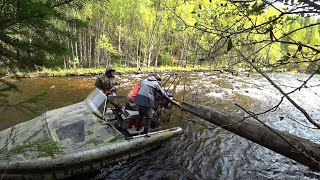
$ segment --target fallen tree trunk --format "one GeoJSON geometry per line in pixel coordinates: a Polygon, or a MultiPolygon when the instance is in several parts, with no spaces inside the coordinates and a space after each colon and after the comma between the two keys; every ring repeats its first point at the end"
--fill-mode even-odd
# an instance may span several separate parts
{"type": "Polygon", "coordinates": [[[249,118],[242,121],[240,117],[229,115],[216,109],[210,107],[198,105],[193,105],[183,102],[175,102],[175,105],[178,106],[183,110],[193,114],[216,125],[245,138],[265,147],[271,150],[287,157],[309,167],[311,169],[316,171],[320,171],[320,145],[312,142],[309,140],[298,137],[275,129],[269,128],[249,118]]]}

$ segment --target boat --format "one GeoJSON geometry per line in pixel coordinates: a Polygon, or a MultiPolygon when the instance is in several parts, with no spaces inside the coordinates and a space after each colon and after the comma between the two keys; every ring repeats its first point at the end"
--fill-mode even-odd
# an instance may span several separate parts
{"type": "Polygon", "coordinates": [[[119,104],[114,107],[109,107],[110,97],[106,95],[98,89],[94,89],[84,101],[64,107],[48,111],[41,115],[31,120],[16,125],[0,132],[0,175],[1,179],[60,179],[100,169],[104,167],[118,163],[127,159],[145,152],[159,145],[164,141],[174,136],[182,133],[181,127],[176,127],[167,129],[163,129],[156,127],[149,132],[148,136],[141,134],[144,130],[137,131],[135,126],[137,125],[139,115],[138,111],[124,109],[119,104]]]}

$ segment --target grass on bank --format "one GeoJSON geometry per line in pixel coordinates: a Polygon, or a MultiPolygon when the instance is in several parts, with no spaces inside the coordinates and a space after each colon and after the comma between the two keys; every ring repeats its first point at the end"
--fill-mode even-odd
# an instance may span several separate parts
{"type": "MultiPolygon", "coordinates": [[[[70,68],[66,69],[60,68],[54,68],[50,69],[48,68],[43,68],[36,71],[28,72],[19,72],[15,75],[9,74],[5,75],[8,77],[12,76],[19,77],[52,77],[75,76],[95,76],[104,73],[106,68],[104,67],[97,67],[95,68],[70,68]]],[[[194,66],[181,67],[167,66],[163,66],[155,68],[156,67],[151,67],[147,68],[145,67],[141,69],[129,67],[124,67],[114,66],[117,71],[117,74],[142,74],[154,72],[181,72],[198,71],[202,71],[223,70],[229,68],[221,67],[215,67],[215,68],[208,66],[200,66],[192,67],[194,66]]],[[[269,70],[265,69],[265,71],[278,73],[293,74],[299,73],[299,71],[294,69],[290,70],[290,71],[285,69],[269,70]]],[[[233,70],[224,70],[226,71],[235,73],[240,72],[252,72],[252,69],[240,67],[233,70]]]]}
{"type": "MultiPolygon", "coordinates": [[[[43,69],[31,72],[19,72],[16,74],[20,77],[41,77],[58,76],[56,77],[63,76],[89,76],[96,75],[104,73],[106,68],[104,67],[99,67],[95,68],[80,68],[60,69],[61,68],[51,69],[43,68],[43,69]]],[[[173,71],[204,71],[211,70],[210,67],[200,67],[202,66],[196,67],[179,67],[164,66],[155,68],[154,67],[138,69],[139,68],[119,67],[115,67],[116,71],[117,69],[117,74],[122,74],[126,73],[137,74],[152,72],[173,71]]]]}

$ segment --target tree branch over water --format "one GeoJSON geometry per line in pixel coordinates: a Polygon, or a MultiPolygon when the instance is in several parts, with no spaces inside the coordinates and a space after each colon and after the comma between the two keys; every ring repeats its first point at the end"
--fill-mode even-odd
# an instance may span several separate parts
{"type": "MultiPolygon", "coordinates": [[[[242,52],[237,49],[235,49],[244,60],[249,64],[260,74],[272,84],[272,86],[276,88],[291,104],[295,107],[305,116],[308,121],[316,127],[320,129],[320,124],[316,123],[304,109],[300,106],[292,99],[289,96],[289,94],[293,93],[294,91],[290,93],[286,93],[276,84],[268,77],[266,73],[264,73],[249,60],[242,52]]],[[[312,74],[308,80],[313,76],[312,74]]],[[[307,81],[306,81],[302,84],[304,85],[307,81]]]]}
{"type": "MultiPolygon", "coordinates": [[[[312,119],[310,115],[296,102],[289,95],[294,93],[306,87],[307,82],[314,77],[315,73],[319,73],[320,49],[316,41],[305,41],[304,37],[299,37],[299,33],[304,32],[312,33],[312,30],[319,27],[319,21],[308,21],[305,23],[301,23],[304,16],[320,15],[319,9],[319,5],[310,1],[299,1],[294,4],[289,4],[287,9],[276,7],[273,3],[283,1],[221,1],[221,3],[212,4],[208,4],[207,7],[215,7],[216,13],[207,14],[210,12],[201,8],[192,12],[200,18],[195,17],[196,21],[194,24],[188,23],[187,19],[183,19],[183,14],[179,14],[177,10],[180,4],[176,6],[166,6],[182,23],[186,27],[195,29],[212,39],[211,48],[207,50],[207,56],[200,59],[215,59],[220,58],[227,62],[230,68],[242,65],[248,68],[253,69],[260,74],[272,84],[282,95],[281,100],[271,108],[259,114],[267,113],[276,110],[285,98],[298,110],[299,110],[310,123],[318,129],[320,125],[317,120],[312,119]],[[286,93],[274,82],[260,68],[266,69],[268,71],[276,70],[282,68],[298,68],[300,70],[299,66],[306,67],[305,63],[309,65],[307,67],[311,75],[296,88],[290,92],[286,93]],[[269,52],[275,46],[277,46],[278,54],[282,53],[284,54],[279,60],[273,59],[269,59],[266,55],[267,48],[269,52]],[[229,58],[225,54],[230,54],[235,52],[239,57],[229,58]],[[231,41],[234,48],[227,47],[227,40],[231,41]],[[263,19],[259,19],[261,16],[267,16],[263,19]],[[267,10],[271,14],[266,14],[267,10]],[[225,24],[224,20],[229,22],[225,24]],[[253,38],[258,36],[260,38],[253,38]],[[235,19],[229,19],[230,17],[235,19]]],[[[303,69],[306,73],[307,69],[303,69]]]]}

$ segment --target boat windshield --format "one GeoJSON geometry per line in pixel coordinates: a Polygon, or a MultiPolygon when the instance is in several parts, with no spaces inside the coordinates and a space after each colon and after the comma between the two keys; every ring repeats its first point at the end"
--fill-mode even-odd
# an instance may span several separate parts
{"type": "Polygon", "coordinates": [[[91,111],[97,115],[101,118],[104,116],[105,109],[107,104],[107,96],[100,90],[96,88],[88,95],[88,96],[85,100],[86,103],[91,111]]]}

